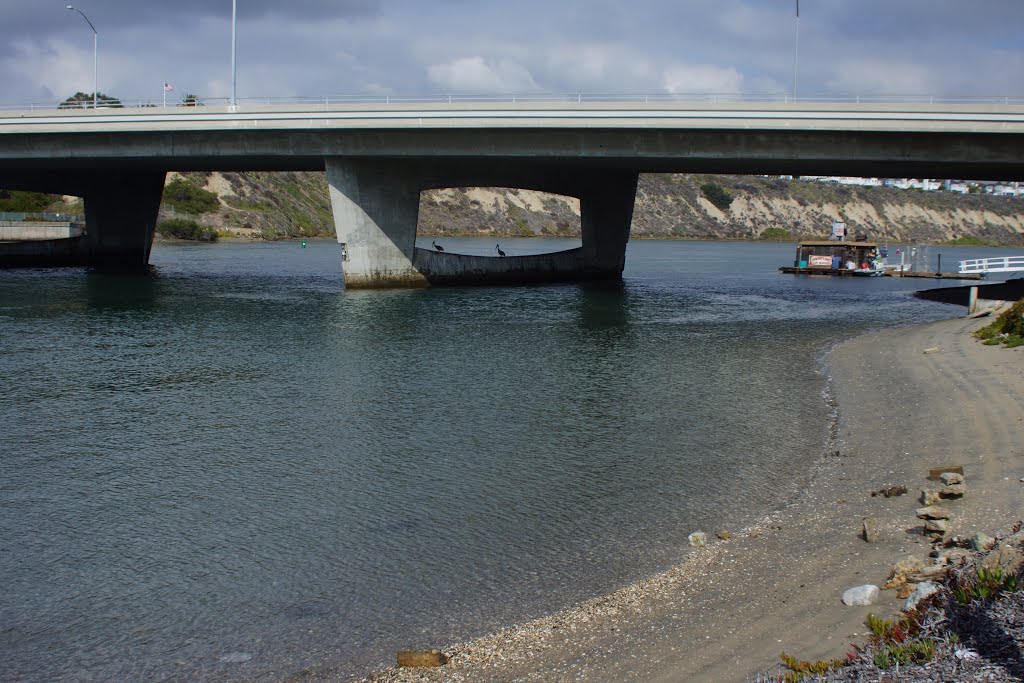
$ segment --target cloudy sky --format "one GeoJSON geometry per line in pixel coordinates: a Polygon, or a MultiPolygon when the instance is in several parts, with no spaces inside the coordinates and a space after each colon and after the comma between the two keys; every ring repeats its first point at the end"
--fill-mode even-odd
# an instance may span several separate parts
{"type": "MultiPolygon", "coordinates": [[[[796,25],[793,0],[238,0],[238,97],[299,96],[571,93],[704,93],[781,95],[792,90],[796,25]]],[[[797,87],[799,96],[907,95],[1024,97],[1024,0],[801,0],[797,87]]],[[[230,95],[231,0],[72,0],[92,21],[99,33],[99,91],[127,100],[161,100],[164,81],[175,85],[171,100],[187,92],[214,99],[230,95]]],[[[93,45],[91,29],[77,12],[66,10],[67,0],[0,0],[0,104],[56,103],[77,91],[93,91],[93,45]]]]}

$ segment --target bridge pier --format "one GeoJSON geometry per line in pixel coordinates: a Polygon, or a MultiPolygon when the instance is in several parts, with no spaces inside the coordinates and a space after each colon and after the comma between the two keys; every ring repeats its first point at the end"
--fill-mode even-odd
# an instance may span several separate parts
{"type": "Polygon", "coordinates": [[[580,191],[582,233],[585,268],[596,273],[605,273],[612,277],[620,277],[624,267],[626,245],[629,235],[639,174],[635,172],[624,172],[608,171],[587,178],[585,187],[580,191]]]}
{"type": "Polygon", "coordinates": [[[337,157],[324,159],[338,241],[345,246],[344,281],[348,288],[420,287],[447,284],[507,284],[533,282],[576,281],[621,278],[639,173],[627,171],[540,167],[512,167],[496,169],[466,162],[426,164],[407,161],[337,157]],[[443,253],[415,247],[420,190],[453,186],[489,186],[524,187],[578,197],[581,202],[582,248],[525,257],[488,257],[443,253]]]}
{"type": "Polygon", "coordinates": [[[413,264],[419,203],[420,181],[413,166],[389,160],[337,158],[327,158],[325,165],[338,242],[344,245],[345,257],[343,268],[346,288],[422,287],[430,284],[413,264]]]}
{"type": "Polygon", "coordinates": [[[164,184],[165,172],[144,171],[138,172],[76,171],[64,173],[26,173],[0,179],[3,187],[43,192],[70,194],[83,197],[86,227],[84,235],[65,239],[0,243],[0,267],[86,266],[122,269],[142,269],[148,265],[164,184]]]}
{"type": "Polygon", "coordinates": [[[86,265],[107,268],[145,268],[148,264],[163,191],[165,172],[106,172],[89,181],[80,194],[84,197],[86,228],[86,265]]]}

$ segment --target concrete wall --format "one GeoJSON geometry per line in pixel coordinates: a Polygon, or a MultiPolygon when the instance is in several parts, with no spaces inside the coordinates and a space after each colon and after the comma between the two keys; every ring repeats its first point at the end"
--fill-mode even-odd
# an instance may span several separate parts
{"type": "Polygon", "coordinates": [[[64,239],[81,236],[84,232],[84,225],[65,222],[42,222],[0,221],[0,241],[20,241],[27,240],[31,241],[64,239]]]}
{"type": "Polygon", "coordinates": [[[435,285],[485,285],[575,281],[604,278],[608,274],[599,270],[591,272],[586,269],[583,247],[538,255],[503,257],[480,256],[444,253],[421,248],[415,248],[413,262],[417,271],[423,274],[428,282],[435,285]]]}
{"type": "Polygon", "coordinates": [[[1002,282],[996,282],[987,284],[937,288],[916,292],[915,296],[923,299],[968,307],[968,312],[972,313],[980,309],[1008,302],[1014,302],[1024,297],[1024,278],[1012,278],[1002,282]]]}
{"type": "Polygon", "coordinates": [[[7,242],[0,242],[0,267],[47,267],[80,266],[88,263],[90,249],[86,236],[52,240],[42,240],[7,242]]]}

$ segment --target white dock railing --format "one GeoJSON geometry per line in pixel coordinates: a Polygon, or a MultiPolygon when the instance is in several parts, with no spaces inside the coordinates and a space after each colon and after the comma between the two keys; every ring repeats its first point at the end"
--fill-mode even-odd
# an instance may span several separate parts
{"type": "Polygon", "coordinates": [[[1024,271],[1024,255],[1017,256],[995,257],[980,259],[974,259],[964,260],[959,262],[958,272],[961,274],[980,274],[1006,272],[1024,271]]]}

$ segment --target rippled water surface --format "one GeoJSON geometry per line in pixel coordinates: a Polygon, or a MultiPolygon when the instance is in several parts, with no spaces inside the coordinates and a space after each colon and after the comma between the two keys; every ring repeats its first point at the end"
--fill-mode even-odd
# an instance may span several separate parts
{"type": "MultiPolygon", "coordinates": [[[[816,358],[822,347],[871,327],[949,317],[963,310],[910,298],[934,281],[792,277],[775,271],[792,260],[792,245],[632,241],[622,286],[550,286],[345,293],[340,284],[336,243],[156,245],[150,275],[124,276],[76,270],[0,272],[0,680],[274,680],[313,666],[356,675],[391,660],[396,648],[435,647],[558,609],[660,570],[684,556],[687,533],[745,524],[789,493],[826,446],[828,414],[816,358]]],[[[506,239],[501,248],[511,254],[557,248],[557,243],[506,239]]],[[[447,250],[487,254],[492,240],[448,240],[447,250]]],[[[949,262],[975,253],[949,249],[949,262]]]]}

